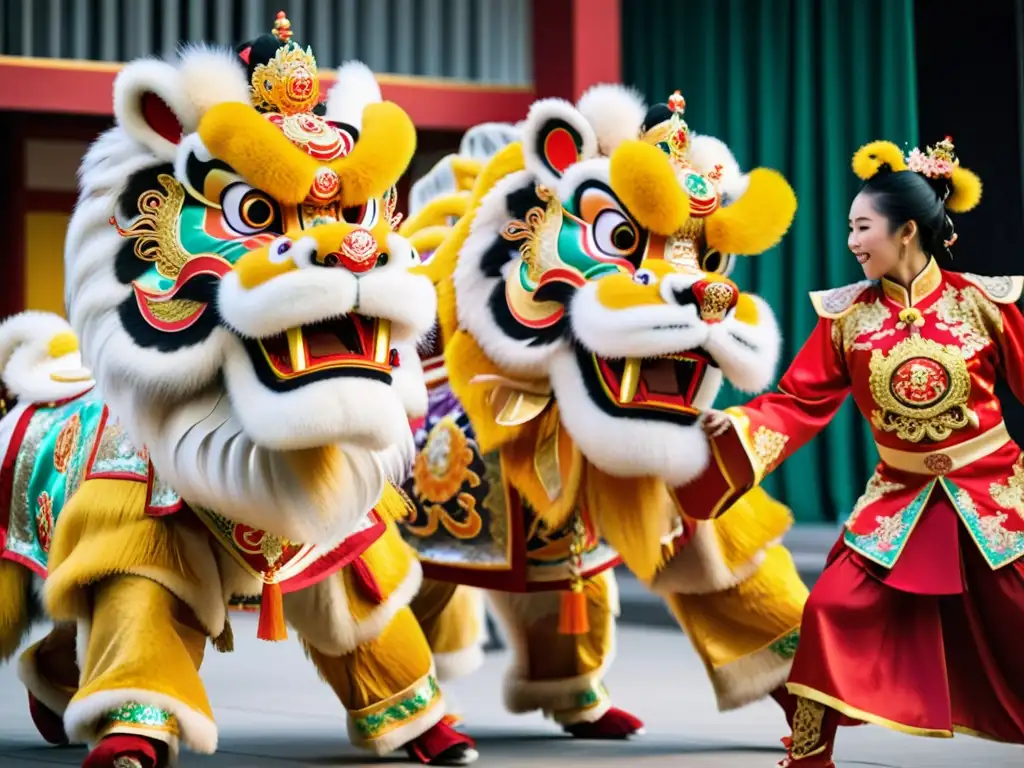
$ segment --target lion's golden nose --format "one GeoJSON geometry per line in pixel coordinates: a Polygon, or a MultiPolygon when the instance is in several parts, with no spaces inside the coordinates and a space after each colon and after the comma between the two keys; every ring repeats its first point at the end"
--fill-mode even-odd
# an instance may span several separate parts
{"type": "Polygon", "coordinates": [[[727,312],[736,306],[739,295],[738,287],[731,281],[723,279],[701,279],[692,286],[692,290],[700,311],[703,321],[707,323],[716,323],[724,320],[727,312]]]}

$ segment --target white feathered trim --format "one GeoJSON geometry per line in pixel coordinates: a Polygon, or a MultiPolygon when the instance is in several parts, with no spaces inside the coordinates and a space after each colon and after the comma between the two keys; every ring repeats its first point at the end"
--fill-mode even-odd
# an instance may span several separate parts
{"type": "Polygon", "coordinates": [[[355,59],[343,64],[337,71],[335,84],[329,89],[326,110],[326,119],[350,125],[361,131],[363,112],[367,105],[382,102],[382,96],[380,87],[371,69],[365,64],[355,59]]]}
{"type": "Polygon", "coordinates": [[[178,69],[182,90],[200,119],[214,105],[227,102],[250,103],[250,85],[246,76],[246,72],[236,54],[230,50],[199,43],[189,45],[183,49],[178,69]]]}
{"type": "Polygon", "coordinates": [[[781,352],[782,339],[775,316],[769,305],[756,295],[747,294],[757,307],[758,323],[753,325],[737,320],[734,313],[730,313],[723,322],[710,326],[705,348],[722,371],[727,381],[740,390],[749,393],[759,392],[767,388],[774,379],[781,352]]]}
{"type": "Polygon", "coordinates": [[[199,114],[195,105],[185,92],[179,71],[172,65],[166,62],[152,59],[142,59],[127,64],[116,77],[114,83],[114,113],[116,121],[137,142],[149,150],[161,160],[167,162],[173,161],[179,137],[172,142],[156,132],[145,120],[142,110],[142,98],[147,92],[151,92],[160,98],[175,115],[182,128],[182,133],[193,133],[198,124],[199,114]]]}
{"type": "Polygon", "coordinates": [[[598,84],[588,89],[578,101],[577,108],[593,128],[601,155],[609,156],[624,141],[637,138],[645,117],[647,108],[642,95],[636,90],[627,86],[615,84],[598,84]]]}

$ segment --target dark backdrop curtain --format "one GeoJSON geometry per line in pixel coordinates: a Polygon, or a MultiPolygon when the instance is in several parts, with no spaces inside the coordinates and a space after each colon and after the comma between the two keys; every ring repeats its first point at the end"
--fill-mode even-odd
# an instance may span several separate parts
{"type": "MultiPolygon", "coordinates": [[[[853,152],[862,144],[880,137],[911,147],[917,140],[917,122],[913,0],[622,0],[624,82],[638,87],[651,102],[664,100],[677,88],[687,100],[686,118],[692,130],[724,139],[745,169],[760,165],[781,170],[796,190],[800,206],[792,229],[778,249],[740,262],[734,276],[741,287],[760,294],[777,312],[785,343],[783,365],[787,365],[817,321],[807,295],[809,291],[848,284],[864,277],[846,246],[848,206],[858,187],[849,165],[853,152]]],[[[844,518],[862,491],[877,456],[867,425],[848,400],[834,422],[765,481],[765,489],[790,506],[799,521],[831,521],[844,518]]],[[[721,395],[720,406],[744,402],[744,396],[728,389],[721,395]]]]}

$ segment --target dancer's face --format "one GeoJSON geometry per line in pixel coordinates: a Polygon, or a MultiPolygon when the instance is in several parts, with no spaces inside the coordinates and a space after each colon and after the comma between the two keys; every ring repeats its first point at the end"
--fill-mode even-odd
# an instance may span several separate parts
{"type": "Polygon", "coordinates": [[[912,239],[916,231],[916,224],[912,222],[902,226],[894,227],[891,222],[876,209],[871,195],[861,191],[854,199],[849,212],[849,227],[848,246],[862,268],[866,277],[875,280],[894,271],[900,262],[901,256],[906,250],[906,241],[912,239]]]}

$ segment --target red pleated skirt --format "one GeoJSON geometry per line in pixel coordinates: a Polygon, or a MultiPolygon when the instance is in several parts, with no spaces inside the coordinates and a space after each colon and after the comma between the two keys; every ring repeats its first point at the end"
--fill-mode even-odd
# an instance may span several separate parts
{"type": "Polygon", "coordinates": [[[840,710],[845,725],[870,722],[911,734],[950,737],[957,731],[1010,743],[1024,743],[1024,563],[1020,560],[995,571],[989,566],[947,500],[935,494],[894,569],[890,573],[838,543],[824,571],[811,592],[803,616],[800,642],[789,681],[790,691],[840,710]]]}

